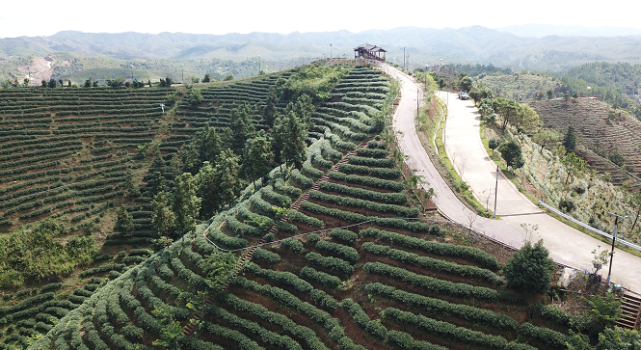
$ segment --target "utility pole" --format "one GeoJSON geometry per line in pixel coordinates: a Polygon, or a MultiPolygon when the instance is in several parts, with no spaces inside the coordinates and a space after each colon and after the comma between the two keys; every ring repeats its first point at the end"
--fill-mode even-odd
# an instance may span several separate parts
{"type": "Polygon", "coordinates": [[[132,69],[132,83],[134,79],[134,70],[133,72],[134,67],[132,63],[131,67],[132,69]]]}
{"type": "Polygon", "coordinates": [[[611,215],[615,216],[615,222],[613,235],[612,242],[610,259],[609,270],[607,279],[606,284],[609,288],[610,285],[611,273],[613,258],[615,243],[616,239],[617,227],[619,218],[624,219],[628,218],[628,215],[623,216],[613,213],[608,213],[611,215]]]}
{"type": "Polygon", "coordinates": [[[261,67],[261,57],[262,56],[258,55],[258,59],[259,67],[258,75],[260,75],[261,67]]]}
{"type": "Polygon", "coordinates": [[[408,51],[407,56],[407,65],[406,70],[410,71],[409,70],[409,59],[410,55],[408,51]]]}
{"type": "Polygon", "coordinates": [[[498,185],[499,171],[499,167],[497,163],[496,172],[496,177],[495,192],[494,211],[493,217],[496,218],[497,205],[498,195],[498,185]]]}
{"type": "Polygon", "coordinates": [[[330,60],[333,58],[332,45],[330,42],[330,60]]]}

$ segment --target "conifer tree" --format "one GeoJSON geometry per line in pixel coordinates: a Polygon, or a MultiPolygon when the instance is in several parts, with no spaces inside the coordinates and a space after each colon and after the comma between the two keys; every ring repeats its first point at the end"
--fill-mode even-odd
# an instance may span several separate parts
{"type": "Polygon", "coordinates": [[[117,216],[115,225],[113,230],[124,232],[132,232],[134,229],[134,225],[132,216],[131,216],[124,206],[117,209],[117,216]]]}
{"type": "Polygon", "coordinates": [[[184,173],[175,178],[176,185],[174,189],[172,207],[175,217],[174,228],[178,237],[195,230],[197,218],[200,210],[201,200],[196,194],[197,188],[195,184],[193,176],[189,173],[184,173]]]}
{"type": "Polygon", "coordinates": [[[283,161],[288,164],[293,164],[296,168],[300,168],[307,157],[307,147],[306,140],[308,135],[307,130],[303,122],[291,111],[282,121],[278,131],[277,130],[279,142],[282,142],[281,147],[280,156],[283,161]]]}
{"type": "Polygon", "coordinates": [[[312,103],[312,100],[310,96],[306,94],[303,94],[297,98],[296,102],[290,102],[287,107],[286,112],[292,112],[309,128],[313,127],[312,116],[315,111],[315,107],[312,103]]]}
{"type": "Polygon", "coordinates": [[[217,128],[206,125],[198,134],[199,138],[200,147],[200,158],[202,162],[209,161],[211,164],[224,148],[224,142],[221,134],[215,129],[217,128]]]}
{"type": "Polygon", "coordinates": [[[565,136],[564,135],[563,145],[568,153],[573,152],[574,152],[576,147],[577,141],[577,137],[575,128],[571,125],[569,125],[567,130],[565,136]]]}
{"type": "Polygon", "coordinates": [[[278,114],[276,107],[278,103],[278,99],[272,87],[269,93],[267,101],[265,106],[263,107],[262,112],[263,123],[269,126],[270,128],[274,126],[274,122],[278,114]]]}
{"type": "Polygon", "coordinates": [[[153,212],[152,215],[152,223],[158,232],[162,236],[171,237],[174,230],[175,218],[175,214],[171,210],[169,204],[169,200],[167,194],[163,191],[159,191],[155,196],[151,203],[153,212]]]}
{"type": "Polygon", "coordinates": [[[231,128],[233,136],[232,143],[232,148],[236,154],[241,154],[246,141],[254,136],[255,132],[255,128],[250,115],[251,109],[246,103],[236,108],[232,109],[231,114],[231,128]]]}
{"type": "Polygon", "coordinates": [[[260,130],[257,134],[255,138],[247,141],[243,154],[242,171],[244,178],[250,181],[255,181],[256,179],[260,178],[268,173],[270,169],[270,162],[273,155],[271,151],[270,152],[271,145],[264,130],[260,130]]]}

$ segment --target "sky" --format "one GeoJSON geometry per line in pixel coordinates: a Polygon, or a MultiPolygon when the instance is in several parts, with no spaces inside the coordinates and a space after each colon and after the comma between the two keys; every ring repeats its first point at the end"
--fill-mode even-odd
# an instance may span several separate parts
{"type": "Polygon", "coordinates": [[[60,0],[56,1],[30,0],[26,3],[17,1],[5,0],[0,7],[0,38],[24,36],[48,36],[64,30],[72,30],[95,33],[100,32],[114,33],[131,31],[144,33],[177,32],[201,34],[216,34],[262,32],[290,33],[295,31],[304,32],[316,32],[346,30],[354,32],[372,29],[389,29],[405,26],[433,28],[458,28],[477,25],[493,28],[529,23],[564,25],[582,25],[588,27],[617,26],[641,29],[637,11],[626,11],[621,9],[630,8],[632,1],[610,0],[607,5],[590,6],[590,2],[547,0],[539,0],[532,2],[497,0],[416,1],[397,0],[393,1],[333,0],[314,1],[288,0],[188,0],[174,1],[122,0],[96,1],[60,0]]]}

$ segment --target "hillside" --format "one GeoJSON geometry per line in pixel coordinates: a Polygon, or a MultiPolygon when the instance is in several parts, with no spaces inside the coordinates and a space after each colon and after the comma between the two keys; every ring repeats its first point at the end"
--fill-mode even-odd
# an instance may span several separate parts
{"type": "MultiPolygon", "coordinates": [[[[564,132],[568,125],[573,125],[581,136],[580,143],[598,156],[608,158],[615,154],[622,154],[624,161],[623,168],[638,176],[641,174],[640,152],[638,148],[641,143],[641,123],[635,118],[620,110],[615,110],[607,104],[594,99],[580,98],[566,102],[562,99],[538,101],[532,102],[531,105],[540,116],[545,126],[560,131],[564,132]]],[[[596,167],[602,172],[610,171],[610,169],[596,167]]],[[[591,163],[597,164],[596,157],[591,163]]]]}
{"type": "MultiPolygon", "coordinates": [[[[248,187],[236,206],[219,214],[191,234],[120,275],[110,273],[111,282],[104,284],[78,308],[60,320],[46,336],[37,340],[32,349],[108,348],[257,349],[273,348],[306,349],[428,348],[533,349],[555,349],[565,347],[565,320],[555,324],[540,311],[529,320],[525,297],[505,290],[503,278],[496,273],[512,252],[438,219],[403,221],[393,217],[424,217],[420,204],[403,182],[401,171],[385,138],[371,135],[372,117],[381,112],[373,107],[392,102],[381,93],[385,82],[376,71],[355,68],[333,89],[333,100],[318,107],[307,160],[300,170],[274,168],[263,185],[258,181],[248,187]]],[[[9,335],[10,342],[30,343],[23,335],[9,335]]]]}
{"type": "MultiPolygon", "coordinates": [[[[201,90],[202,100],[194,102],[195,91],[167,90],[167,101],[178,100],[159,125],[155,141],[138,148],[151,164],[142,176],[141,195],[127,208],[135,219],[149,215],[149,198],[166,192],[175,193],[186,190],[179,184],[189,173],[176,176],[179,159],[182,172],[193,163],[194,149],[208,143],[186,142],[184,135],[207,136],[215,125],[224,137],[227,125],[238,138],[248,118],[256,129],[266,129],[271,122],[263,117],[272,108],[290,116],[273,124],[272,137],[278,138],[284,125],[302,110],[287,105],[288,98],[300,105],[302,91],[313,93],[314,112],[310,115],[306,157],[302,164],[272,165],[271,171],[249,185],[221,211],[200,221],[193,232],[187,232],[157,251],[130,248],[139,239],[137,226],[120,228],[112,237],[123,253],[86,252],[69,237],[53,246],[92,257],[80,274],[73,274],[73,296],[67,283],[53,283],[5,295],[0,306],[1,348],[60,349],[355,349],[564,349],[572,327],[570,314],[586,310],[581,300],[555,289],[556,298],[568,301],[563,308],[544,305],[549,299],[507,290],[502,268],[515,251],[425,211],[425,194],[413,188],[389,134],[376,135],[384,118],[389,118],[399,86],[369,66],[345,67],[317,66],[247,81],[215,85],[201,90]],[[270,87],[278,94],[280,101],[274,105],[270,87]]],[[[54,224],[27,232],[39,238],[54,224]]],[[[209,164],[204,161],[197,178],[209,164]]],[[[218,156],[216,163],[230,161],[218,156]]]]}
{"type": "MultiPolygon", "coordinates": [[[[592,62],[570,69],[559,74],[561,77],[579,79],[598,86],[615,90],[616,93],[609,92],[610,97],[606,95],[607,91],[593,91],[593,96],[599,96],[603,99],[610,100],[616,99],[622,107],[626,107],[627,103],[623,97],[624,96],[641,104],[641,65],[633,65],[626,63],[620,63],[613,64],[605,62],[592,62]]],[[[641,110],[637,116],[641,118],[641,110]]]]}
{"type": "MultiPolygon", "coordinates": [[[[257,57],[234,61],[216,58],[182,59],[145,59],[134,56],[126,59],[112,58],[104,55],[94,56],[85,56],[71,53],[57,52],[39,56],[25,56],[0,59],[0,81],[3,87],[9,87],[15,79],[21,85],[26,77],[31,77],[30,86],[41,86],[41,80],[64,80],[66,86],[68,79],[74,84],[82,86],[87,79],[98,80],[108,78],[114,79],[121,76],[127,79],[133,79],[147,83],[151,79],[157,80],[169,76],[173,81],[191,83],[193,78],[202,79],[206,73],[211,73],[212,79],[219,80],[230,74],[238,78],[246,78],[258,75],[259,61],[257,57]]],[[[295,65],[281,62],[267,61],[263,58],[260,63],[260,68],[265,72],[280,71],[295,65]]]]}

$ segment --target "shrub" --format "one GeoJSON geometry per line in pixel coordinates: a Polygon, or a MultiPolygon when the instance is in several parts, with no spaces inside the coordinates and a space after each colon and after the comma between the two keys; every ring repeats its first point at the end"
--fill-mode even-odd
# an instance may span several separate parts
{"type": "Polygon", "coordinates": [[[405,190],[405,185],[403,182],[397,181],[380,179],[375,177],[352,175],[348,175],[341,172],[330,172],[329,175],[330,178],[337,181],[343,181],[348,183],[361,185],[373,188],[388,190],[399,192],[405,190]]]}
{"type": "Polygon", "coordinates": [[[403,324],[416,327],[430,334],[436,334],[442,338],[453,339],[493,349],[501,349],[505,347],[507,343],[506,339],[500,336],[487,335],[481,332],[475,331],[462,327],[457,327],[451,323],[439,321],[420,315],[415,314],[390,307],[384,310],[382,314],[384,318],[403,324]]]}
{"type": "Polygon", "coordinates": [[[312,187],[314,183],[315,182],[311,179],[302,174],[298,169],[294,169],[290,174],[291,177],[295,183],[301,187],[306,189],[312,187]]]}
{"type": "Polygon", "coordinates": [[[297,310],[302,314],[306,316],[314,322],[320,325],[327,330],[330,330],[337,326],[341,327],[337,319],[332,318],[330,314],[306,302],[303,302],[294,295],[280,288],[267,285],[261,285],[253,281],[249,281],[243,277],[237,277],[231,282],[245,289],[253,290],[272,299],[273,299],[279,303],[297,310]]]}
{"type": "Polygon", "coordinates": [[[441,346],[435,345],[425,341],[417,341],[409,334],[404,332],[396,331],[389,331],[387,335],[387,342],[396,346],[402,349],[409,349],[432,350],[446,350],[447,348],[441,346]]]}
{"type": "Polygon", "coordinates": [[[376,168],[370,168],[366,166],[353,165],[349,164],[342,164],[339,166],[339,170],[344,173],[354,173],[363,175],[367,175],[388,180],[393,180],[397,179],[401,177],[401,173],[399,169],[376,168]]]}
{"type": "Polygon", "coordinates": [[[138,264],[145,261],[147,258],[143,256],[129,256],[124,259],[123,258],[123,263],[130,265],[133,264],[138,264]]]}
{"type": "MultiPolygon", "coordinates": [[[[311,217],[302,213],[298,211],[289,211],[287,216],[290,221],[295,221],[313,227],[319,228],[323,228],[324,227],[324,223],[320,220],[313,217],[311,217]]],[[[309,203],[307,202],[302,202],[305,203],[309,203]]]]}
{"type": "Polygon", "coordinates": [[[354,268],[346,261],[338,258],[332,257],[326,257],[319,254],[311,252],[305,255],[305,258],[310,261],[310,262],[325,268],[341,272],[349,275],[354,272],[354,268]]]}
{"type": "Polygon", "coordinates": [[[353,244],[358,240],[359,236],[359,235],[351,231],[344,229],[335,229],[331,231],[329,235],[334,239],[344,242],[348,244],[353,244]]]}
{"type": "Polygon", "coordinates": [[[308,234],[306,237],[307,242],[313,245],[320,241],[320,237],[319,235],[315,233],[310,233],[312,234],[308,234]]]}
{"type": "Polygon", "coordinates": [[[312,350],[329,350],[318,338],[315,332],[304,326],[299,325],[286,316],[282,314],[270,311],[261,305],[250,302],[227,293],[220,296],[221,301],[231,306],[234,310],[241,311],[245,311],[250,314],[252,314],[263,320],[281,327],[287,332],[291,333],[294,336],[305,341],[312,350]]]}
{"type": "Polygon", "coordinates": [[[400,193],[383,193],[360,188],[347,186],[335,183],[334,183],[324,181],[320,183],[320,189],[333,192],[344,194],[357,198],[381,202],[388,204],[395,204],[402,205],[407,203],[408,199],[407,195],[400,193]]]}
{"type": "Polygon", "coordinates": [[[55,283],[50,283],[46,285],[41,288],[41,292],[47,292],[61,288],[63,285],[63,283],[59,282],[53,282],[55,283]]]}
{"type": "Polygon", "coordinates": [[[281,256],[276,253],[261,248],[257,248],[252,254],[252,260],[268,264],[274,264],[279,262],[280,261],[280,257],[281,256]]]}
{"type": "Polygon", "coordinates": [[[388,150],[383,149],[361,148],[360,148],[356,150],[357,155],[362,157],[379,158],[386,158],[389,154],[388,150]]]}
{"type": "Polygon", "coordinates": [[[295,225],[285,222],[278,222],[277,226],[276,226],[279,231],[286,233],[292,234],[296,234],[298,231],[298,227],[295,225]]]}
{"type": "Polygon", "coordinates": [[[331,275],[321,271],[318,271],[308,266],[304,266],[300,273],[300,276],[305,279],[323,285],[325,288],[334,289],[338,288],[342,282],[338,277],[331,275]]]}
{"type": "Polygon", "coordinates": [[[518,329],[518,322],[506,315],[488,310],[462,304],[454,304],[442,300],[408,292],[386,285],[379,283],[365,285],[365,289],[369,294],[380,295],[402,303],[412,307],[443,315],[443,317],[455,317],[477,323],[485,323],[497,328],[512,331],[518,329]]]}
{"type": "Polygon", "coordinates": [[[283,240],[281,244],[284,248],[289,250],[295,253],[299,253],[303,251],[304,251],[304,247],[303,243],[296,239],[290,238],[283,240]]]}
{"type": "Polygon", "coordinates": [[[370,262],[364,265],[365,271],[370,274],[377,274],[387,276],[394,279],[408,283],[421,288],[427,292],[436,293],[461,298],[473,298],[484,301],[493,302],[498,300],[499,294],[496,290],[490,288],[474,286],[463,283],[456,283],[427,276],[411,272],[401,268],[391,266],[383,263],[377,262],[372,263],[370,262]]]}
{"type": "Polygon", "coordinates": [[[501,281],[496,274],[488,270],[480,268],[476,266],[468,265],[460,265],[456,263],[438,259],[422,256],[404,251],[390,248],[389,246],[376,245],[373,241],[362,244],[362,249],[373,254],[388,256],[392,259],[407,264],[424,268],[431,270],[453,274],[468,278],[479,279],[492,283],[500,283],[501,281]]]}
{"type": "Polygon", "coordinates": [[[262,238],[266,241],[264,242],[273,242],[275,239],[275,234],[273,233],[268,233],[262,238]]]}
{"type": "Polygon", "coordinates": [[[528,337],[541,341],[547,345],[553,348],[560,348],[565,347],[566,343],[567,337],[561,333],[555,331],[547,328],[535,326],[528,322],[524,322],[519,329],[520,333],[528,337]]]}
{"type": "Polygon", "coordinates": [[[383,241],[387,241],[393,244],[397,244],[404,247],[412,249],[418,249],[432,254],[462,258],[479,264],[491,270],[495,271],[499,269],[499,264],[495,257],[477,248],[444,243],[433,242],[400,234],[393,232],[380,230],[373,228],[369,228],[361,231],[361,235],[368,237],[376,237],[383,241]]]}
{"type": "Polygon", "coordinates": [[[368,221],[370,217],[360,214],[333,208],[329,208],[313,203],[305,201],[301,203],[301,209],[308,211],[315,214],[332,216],[345,221],[356,223],[368,221]]]}
{"type": "Polygon", "coordinates": [[[379,320],[374,321],[370,320],[367,314],[362,309],[358,303],[354,302],[350,299],[345,299],[340,303],[340,307],[351,314],[354,319],[354,322],[360,327],[364,329],[369,333],[374,336],[380,339],[384,339],[387,335],[388,331],[386,327],[381,324],[379,320]]]}
{"type": "Polygon", "coordinates": [[[86,277],[94,274],[116,270],[116,271],[124,269],[127,266],[124,264],[107,264],[102,266],[90,269],[83,271],[80,273],[80,277],[86,277]]]}
{"type": "Polygon", "coordinates": [[[348,158],[350,164],[376,167],[389,168],[393,168],[396,164],[396,160],[391,158],[385,159],[380,159],[370,158],[355,156],[351,156],[348,158]]]}
{"type": "Polygon", "coordinates": [[[352,207],[365,209],[379,212],[392,214],[398,217],[417,217],[420,211],[418,208],[412,208],[391,204],[382,204],[377,202],[341,196],[327,194],[317,191],[311,190],[313,191],[309,191],[310,198],[344,207],[352,207]]]}
{"type": "Polygon", "coordinates": [[[528,241],[506,264],[503,270],[505,276],[507,280],[508,287],[519,290],[532,293],[541,293],[548,290],[553,277],[551,273],[556,265],[548,256],[548,250],[543,245],[543,241],[539,240],[534,246],[528,241]]]}
{"type": "Polygon", "coordinates": [[[151,250],[147,249],[133,249],[129,251],[129,256],[142,255],[149,255],[153,252],[151,250]]]}
{"type": "Polygon", "coordinates": [[[348,261],[353,264],[357,262],[360,258],[357,250],[351,247],[336,243],[323,240],[319,240],[315,245],[318,250],[328,253],[328,254],[338,256],[348,261]]]}

